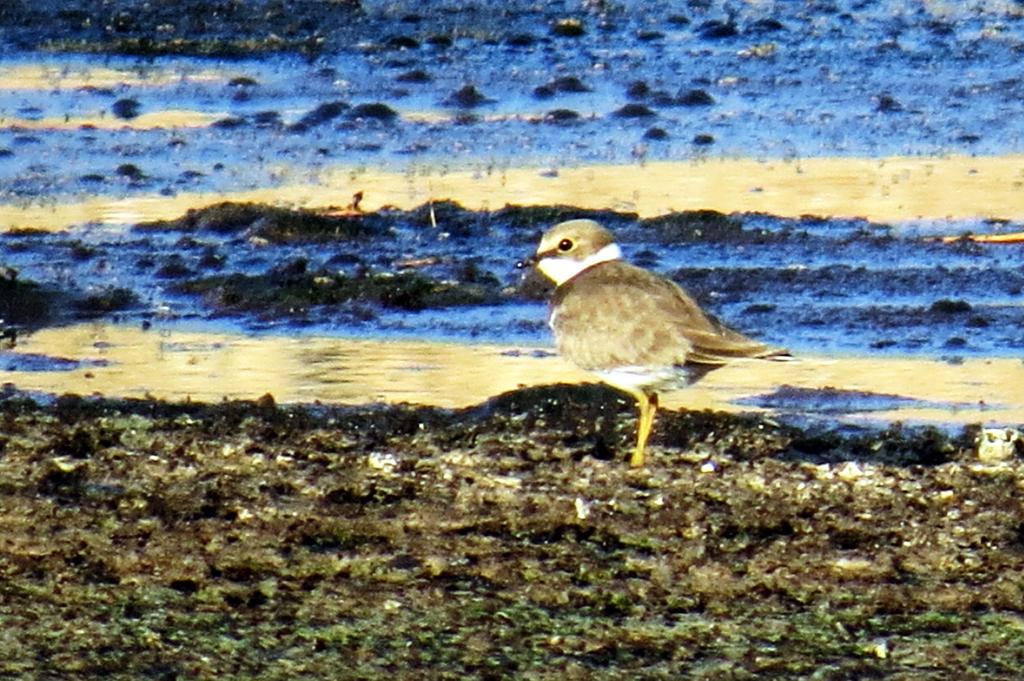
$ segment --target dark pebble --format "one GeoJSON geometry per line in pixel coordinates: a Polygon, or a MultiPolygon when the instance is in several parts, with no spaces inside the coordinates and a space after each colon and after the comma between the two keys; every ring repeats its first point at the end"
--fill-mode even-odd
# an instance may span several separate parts
{"type": "Polygon", "coordinates": [[[416,84],[428,83],[432,80],[431,76],[425,71],[420,69],[415,69],[399,74],[396,78],[397,82],[410,83],[418,83],[416,84]]]}
{"type": "Polygon", "coordinates": [[[715,99],[706,91],[702,89],[691,89],[682,93],[676,98],[676,103],[683,106],[709,106],[715,104],[715,99]]]}
{"type": "Polygon", "coordinates": [[[434,35],[428,37],[425,42],[436,48],[441,49],[450,48],[453,44],[453,39],[447,35],[440,34],[434,35]]]}
{"type": "Polygon", "coordinates": [[[395,36],[388,39],[386,43],[387,47],[394,49],[417,49],[421,46],[418,40],[408,36],[395,36]]]}
{"type": "Polygon", "coordinates": [[[157,270],[155,274],[158,278],[165,279],[173,279],[180,278],[191,275],[192,271],[185,263],[183,259],[180,255],[175,254],[169,257],[167,261],[157,270]]]}
{"type": "Polygon", "coordinates": [[[253,114],[251,117],[252,122],[258,127],[263,128],[275,128],[281,126],[281,117],[279,113],[275,111],[263,111],[253,114]]]}
{"type": "Polygon", "coordinates": [[[466,85],[450,95],[445,101],[445,104],[467,108],[471,108],[486,103],[494,101],[484,96],[477,88],[471,85],[466,85]]]}
{"type": "Polygon", "coordinates": [[[542,99],[549,99],[554,97],[555,93],[553,89],[548,85],[542,85],[537,87],[533,90],[533,94],[535,98],[542,99]]]}
{"type": "Polygon", "coordinates": [[[393,121],[399,114],[387,104],[379,103],[366,103],[360,104],[354,107],[347,113],[347,117],[351,119],[373,119],[383,121],[393,121]]]}
{"type": "Polygon", "coordinates": [[[670,134],[662,128],[658,127],[651,127],[645,132],[644,137],[645,139],[658,141],[668,139],[670,134]]]}
{"type": "Polygon", "coordinates": [[[223,129],[228,130],[238,128],[247,125],[247,121],[243,118],[235,116],[231,116],[215,121],[210,126],[217,129],[223,129]]]}
{"type": "Polygon", "coordinates": [[[198,265],[205,270],[212,269],[219,269],[223,267],[227,259],[224,255],[217,253],[213,247],[208,247],[204,252],[198,262],[198,265]]]}
{"type": "Polygon", "coordinates": [[[248,76],[240,76],[231,79],[228,83],[229,86],[234,87],[252,87],[258,85],[258,81],[248,76]]]}
{"type": "Polygon", "coordinates": [[[637,39],[642,42],[649,42],[662,39],[665,37],[664,33],[654,30],[639,30],[636,35],[637,39]]]}
{"type": "Polygon", "coordinates": [[[582,82],[578,77],[571,76],[556,78],[547,85],[555,92],[560,93],[579,93],[590,92],[592,89],[582,82]]]}
{"type": "Polygon", "coordinates": [[[138,101],[128,98],[118,100],[111,106],[112,113],[119,118],[126,119],[131,119],[137,117],[140,112],[140,105],[138,101]]]}
{"type": "Polygon", "coordinates": [[[528,47],[533,46],[536,42],[536,38],[530,34],[522,33],[520,34],[515,34],[508,37],[505,42],[508,45],[514,47],[528,47]]]}
{"type": "Polygon", "coordinates": [[[613,115],[620,118],[636,118],[653,117],[657,115],[654,111],[644,105],[635,103],[629,103],[615,111],[613,115]]]}
{"type": "Polygon", "coordinates": [[[736,26],[732,21],[710,20],[700,25],[697,31],[700,37],[707,39],[723,39],[738,36],[738,31],[736,26]]]}
{"type": "Polygon", "coordinates": [[[70,247],[71,256],[74,260],[81,261],[85,261],[90,260],[97,255],[97,250],[93,247],[77,242],[70,247]]]}
{"type": "Polygon", "coordinates": [[[767,33],[785,30],[785,26],[778,20],[771,18],[766,18],[757,20],[748,25],[746,29],[746,33],[767,33]]]}
{"type": "Polygon", "coordinates": [[[137,298],[131,290],[124,288],[112,288],[100,293],[89,295],[75,303],[75,308],[81,312],[89,314],[96,313],[105,313],[123,310],[136,304],[137,298]]]}
{"type": "Polygon", "coordinates": [[[558,37],[580,37],[585,35],[586,31],[582,22],[577,19],[570,18],[568,19],[562,19],[554,23],[551,28],[551,34],[558,37]]]}
{"type": "Polygon", "coordinates": [[[876,97],[876,110],[885,113],[893,113],[903,111],[903,106],[896,98],[888,94],[881,94],[876,97]]]}
{"type": "Polygon", "coordinates": [[[930,312],[942,314],[960,314],[972,311],[972,307],[967,301],[961,300],[941,299],[932,303],[929,309],[930,312]]]}
{"type": "Polygon", "coordinates": [[[544,119],[545,122],[557,124],[563,124],[575,122],[580,119],[580,114],[574,110],[568,109],[555,109],[545,114],[544,119]]]}
{"type": "Polygon", "coordinates": [[[644,99],[650,94],[651,90],[647,83],[643,81],[635,81],[627,87],[626,94],[630,99],[644,99]]]}
{"type": "Polygon", "coordinates": [[[349,106],[346,102],[340,101],[333,101],[324,103],[302,116],[300,120],[288,127],[288,130],[295,132],[303,132],[312,128],[323,124],[341,115],[349,106]]]}
{"type": "Polygon", "coordinates": [[[141,181],[146,177],[139,167],[130,163],[120,164],[116,169],[116,174],[133,181],[141,181]]]}
{"type": "Polygon", "coordinates": [[[699,146],[708,146],[714,144],[715,139],[711,134],[701,134],[695,135],[692,141],[693,144],[699,146]]]}

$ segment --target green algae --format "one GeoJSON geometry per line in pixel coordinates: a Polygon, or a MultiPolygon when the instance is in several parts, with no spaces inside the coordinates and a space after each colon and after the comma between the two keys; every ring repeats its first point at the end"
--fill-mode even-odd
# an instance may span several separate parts
{"type": "Polygon", "coordinates": [[[809,434],[760,419],[702,412],[663,412],[648,468],[632,471],[618,454],[628,451],[633,419],[627,401],[602,387],[546,387],[511,393],[469,410],[450,411],[402,406],[334,408],[274,405],[272,399],[211,405],[62,398],[48,408],[13,398],[0,404],[0,625],[0,673],[16,678],[90,677],[403,678],[823,678],[1014,678],[1024,659],[1021,511],[1017,493],[1024,471],[1019,460],[993,467],[974,463],[969,433],[935,444],[945,456],[887,457],[886,438],[932,442],[938,435],[915,436],[910,430],[849,438],[833,433],[831,463],[808,461],[796,446],[809,434]]]}

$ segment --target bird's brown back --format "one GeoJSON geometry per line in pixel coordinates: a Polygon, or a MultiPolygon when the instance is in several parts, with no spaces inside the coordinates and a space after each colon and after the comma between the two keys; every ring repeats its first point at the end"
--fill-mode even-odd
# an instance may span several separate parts
{"type": "Polygon", "coordinates": [[[688,294],[670,280],[617,259],[591,267],[557,288],[552,299],[551,323],[560,353],[582,368],[591,371],[623,366],[663,367],[689,365],[702,372],[721,366],[733,359],[781,356],[786,352],[763,344],[729,328],[702,310],[688,294]]]}

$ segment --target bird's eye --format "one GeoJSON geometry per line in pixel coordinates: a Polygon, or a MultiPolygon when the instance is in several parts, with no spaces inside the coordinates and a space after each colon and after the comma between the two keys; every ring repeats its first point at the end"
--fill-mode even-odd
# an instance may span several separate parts
{"type": "Polygon", "coordinates": [[[569,239],[564,239],[558,243],[558,249],[563,252],[567,252],[573,248],[573,242],[569,239]]]}

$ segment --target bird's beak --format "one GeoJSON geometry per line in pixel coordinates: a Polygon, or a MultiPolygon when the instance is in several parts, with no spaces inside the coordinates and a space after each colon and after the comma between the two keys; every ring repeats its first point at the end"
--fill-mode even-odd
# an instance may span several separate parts
{"type": "Polygon", "coordinates": [[[536,266],[540,259],[539,254],[535,254],[517,262],[516,265],[516,269],[523,269],[532,268],[536,266]]]}

